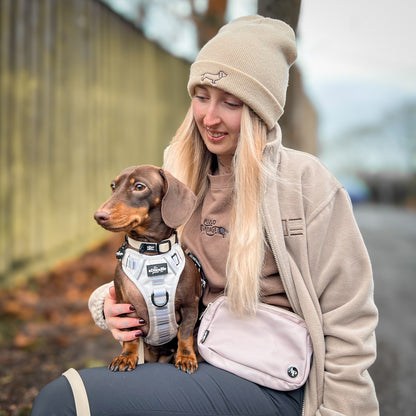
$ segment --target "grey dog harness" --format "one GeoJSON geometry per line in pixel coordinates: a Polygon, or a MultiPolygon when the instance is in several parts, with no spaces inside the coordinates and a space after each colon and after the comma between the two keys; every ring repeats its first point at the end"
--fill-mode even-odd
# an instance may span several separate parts
{"type": "Polygon", "coordinates": [[[166,343],[173,339],[177,334],[178,327],[175,315],[175,296],[178,282],[185,265],[185,254],[176,239],[176,234],[170,238],[161,243],[157,243],[157,251],[161,254],[151,255],[146,255],[140,252],[144,244],[146,248],[153,243],[141,243],[128,238],[127,243],[136,249],[122,247],[119,251],[118,257],[122,264],[123,271],[126,275],[136,286],[142,294],[147,306],[149,317],[149,332],[144,341],[151,345],[158,346],[166,343]]]}

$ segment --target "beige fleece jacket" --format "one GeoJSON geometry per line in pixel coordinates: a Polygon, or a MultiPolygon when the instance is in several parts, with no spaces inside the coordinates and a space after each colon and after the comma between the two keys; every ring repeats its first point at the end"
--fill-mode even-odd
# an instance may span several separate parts
{"type": "Polygon", "coordinates": [[[265,151],[265,158],[277,174],[268,176],[263,207],[266,231],[288,297],[294,311],[304,318],[309,328],[314,350],[313,363],[305,391],[304,414],[308,416],[333,416],[337,415],[360,416],[375,416],[379,414],[378,405],[374,385],[367,371],[376,358],[375,328],[379,317],[373,299],[373,281],[371,265],[367,251],[353,215],[352,206],[347,192],[319,160],[308,154],[281,147],[279,128],[270,133],[270,140],[265,151]]]}

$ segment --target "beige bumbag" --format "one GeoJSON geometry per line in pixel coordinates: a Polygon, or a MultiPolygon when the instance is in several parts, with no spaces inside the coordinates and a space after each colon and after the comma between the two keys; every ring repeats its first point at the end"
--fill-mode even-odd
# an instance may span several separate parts
{"type": "Polygon", "coordinates": [[[305,383],[308,377],[311,363],[312,349],[310,337],[304,321],[297,315],[284,309],[262,303],[258,307],[256,315],[239,317],[229,311],[226,296],[221,296],[208,306],[202,318],[198,333],[198,350],[204,360],[213,365],[256,383],[276,390],[287,391],[297,389],[305,383]]]}

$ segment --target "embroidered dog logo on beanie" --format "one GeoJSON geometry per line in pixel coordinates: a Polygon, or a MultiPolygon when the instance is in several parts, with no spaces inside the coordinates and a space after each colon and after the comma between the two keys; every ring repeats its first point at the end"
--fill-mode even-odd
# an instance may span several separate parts
{"type": "Polygon", "coordinates": [[[216,74],[214,74],[206,72],[207,73],[202,74],[201,79],[201,83],[205,81],[206,80],[210,81],[212,85],[216,85],[216,82],[227,76],[227,75],[224,71],[220,71],[216,74]]]}

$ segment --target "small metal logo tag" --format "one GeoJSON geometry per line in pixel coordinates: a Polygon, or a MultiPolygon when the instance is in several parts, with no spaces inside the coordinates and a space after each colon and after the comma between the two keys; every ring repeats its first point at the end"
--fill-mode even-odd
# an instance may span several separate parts
{"type": "Polygon", "coordinates": [[[296,367],[292,366],[288,368],[287,372],[289,376],[289,377],[293,378],[297,377],[298,373],[298,371],[296,367]]]}

